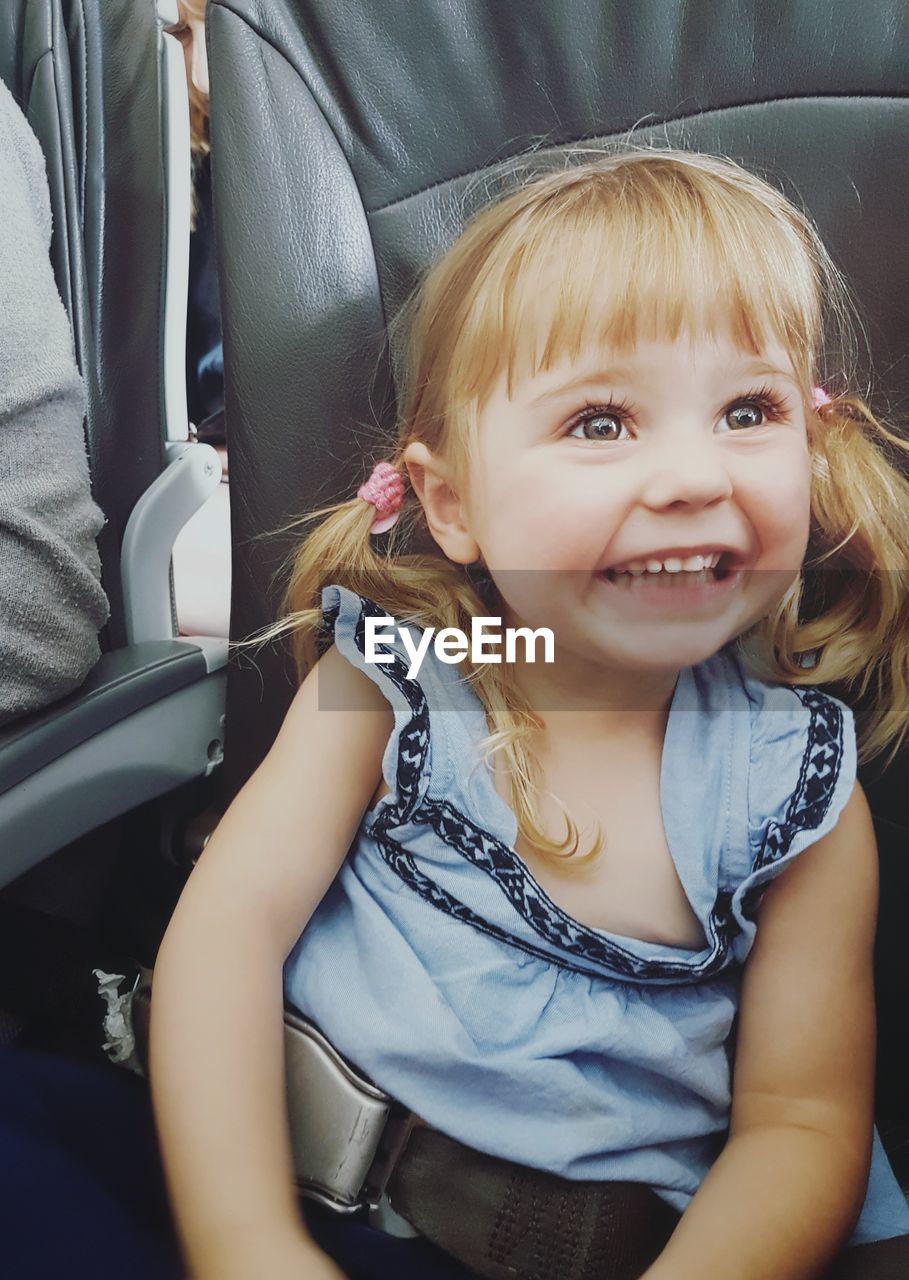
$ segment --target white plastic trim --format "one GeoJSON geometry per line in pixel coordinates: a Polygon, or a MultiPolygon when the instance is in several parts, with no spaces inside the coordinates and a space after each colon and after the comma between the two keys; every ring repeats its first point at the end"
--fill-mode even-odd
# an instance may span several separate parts
{"type": "MultiPolygon", "coordinates": [[[[188,91],[183,49],[177,38],[162,31],[160,38],[159,75],[164,173],[165,216],[165,262],[163,286],[163,319],[162,382],[166,440],[185,441],[189,436],[186,402],[186,352],[192,171],[188,91]]],[[[158,16],[168,25],[178,20],[176,3],[159,0],[158,16]]]]}
{"type": "Polygon", "coordinates": [[[229,643],[227,639],[222,637],[199,635],[185,635],[181,638],[194,645],[202,651],[207,671],[211,674],[225,667],[228,661],[229,643]]]}
{"type": "Polygon", "coordinates": [[[221,462],[216,450],[206,443],[168,445],[169,464],[136,503],[127,525],[121,549],[121,571],[128,643],[175,638],[170,574],[171,556],[177,534],[220,483],[222,472],[221,462]]]}

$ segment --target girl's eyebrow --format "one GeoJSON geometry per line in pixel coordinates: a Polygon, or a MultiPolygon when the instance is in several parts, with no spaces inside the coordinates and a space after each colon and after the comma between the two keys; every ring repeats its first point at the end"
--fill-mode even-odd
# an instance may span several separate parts
{"type": "Polygon", "coordinates": [[[622,381],[633,377],[635,369],[634,365],[614,365],[600,371],[589,370],[565,382],[561,382],[555,387],[542,393],[530,402],[533,407],[564,395],[568,395],[585,386],[596,384],[604,384],[622,381]]]}
{"type": "MultiPolygon", "coordinates": [[[[632,364],[616,364],[602,370],[588,370],[565,382],[562,382],[531,400],[531,406],[537,406],[563,396],[568,396],[586,386],[608,384],[633,378],[637,367],[632,364]]],[[[787,381],[796,386],[796,380],[793,371],[759,359],[752,359],[730,366],[729,377],[773,377],[787,381]]]]}
{"type": "Polygon", "coordinates": [[[744,376],[768,376],[786,380],[797,385],[793,370],[784,368],[759,360],[748,361],[741,369],[733,369],[734,373],[744,376]]]}

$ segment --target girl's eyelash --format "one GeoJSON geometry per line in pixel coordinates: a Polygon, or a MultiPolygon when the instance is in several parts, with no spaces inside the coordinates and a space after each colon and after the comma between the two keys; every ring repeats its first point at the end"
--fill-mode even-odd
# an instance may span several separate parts
{"type": "Polygon", "coordinates": [[[598,403],[588,401],[580,411],[574,415],[567,424],[566,430],[570,432],[573,428],[598,415],[609,415],[614,416],[623,422],[635,420],[631,405],[625,400],[616,402],[598,403]]]}
{"type": "Polygon", "coordinates": [[[781,396],[767,385],[736,398],[728,404],[723,412],[728,412],[733,406],[746,402],[755,403],[763,410],[768,417],[774,420],[779,420],[785,417],[788,411],[788,402],[785,397],[781,396]]]}
{"type": "MultiPolygon", "coordinates": [[[[773,421],[778,421],[786,417],[789,409],[788,400],[766,385],[735,397],[726,404],[722,412],[727,414],[733,407],[746,403],[753,403],[759,406],[766,416],[773,421]]],[[[615,416],[622,423],[634,422],[634,410],[626,400],[604,403],[587,402],[581,410],[572,417],[565,428],[569,432],[585,421],[599,414],[615,416]]]]}

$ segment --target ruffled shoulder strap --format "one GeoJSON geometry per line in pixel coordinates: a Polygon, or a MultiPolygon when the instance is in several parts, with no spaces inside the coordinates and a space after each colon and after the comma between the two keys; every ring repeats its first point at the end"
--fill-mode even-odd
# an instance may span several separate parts
{"type": "Polygon", "coordinates": [[[323,622],[340,653],[379,687],[393,709],[395,724],[383,756],[383,776],[391,792],[385,808],[394,807],[394,818],[404,822],[417,810],[430,790],[435,797],[450,794],[464,765],[466,748],[485,728],[485,716],[475,694],[467,687],[455,668],[440,663],[428,649],[417,673],[411,675],[412,657],[403,643],[399,628],[407,625],[413,644],[419,644],[423,633],[419,627],[391,617],[384,608],[343,586],[325,586],[321,599],[323,622]]]}
{"type": "Polygon", "coordinates": [[[844,703],[815,687],[773,686],[743,675],[742,687],[750,705],[749,775],[747,793],[748,841],[725,851],[721,872],[722,886],[730,895],[730,911],[737,927],[736,955],[743,960],[755,937],[757,909],[766,886],[786,869],[799,854],[832,831],[854,788],[856,776],[856,746],[853,714],[844,703]]]}

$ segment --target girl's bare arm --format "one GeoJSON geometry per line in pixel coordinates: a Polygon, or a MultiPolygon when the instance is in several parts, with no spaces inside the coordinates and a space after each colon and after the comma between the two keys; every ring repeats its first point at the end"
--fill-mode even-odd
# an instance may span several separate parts
{"type": "Polygon", "coordinates": [[[372,681],[331,648],[300,688],[271,752],[225,814],[188,882],[163,941],[156,964],[151,1035],[151,1074],[156,1114],[168,1182],[182,1240],[194,1277],[229,1280],[233,1277],[300,1275],[300,1255],[309,1250],[315,1268],[306,1274],[341,1277],[338,1271],[318,1254],[302,1223],[293,1191],[284,1097],[282,965],[338,870],[380,780],[382,754],[393,724],[393,712],[372,681]],[[337,709],[320,707],[319,682],[337,709]]]}
{"type": "Polygon", "coordinates": [[[870,813],[861,788],[857,785],[834,830],[801,856],[764,894],[757,937],[744,975],[736,1057],[730,1136],[726,1147],[645,1280],[694,1280],[708,1274],[743,1280],[808,1280],[821,1274],[849,1235],[865,1193],[873,1120],[874,1024],[872,958],[877,899],[877,857],[870,813]]]}

